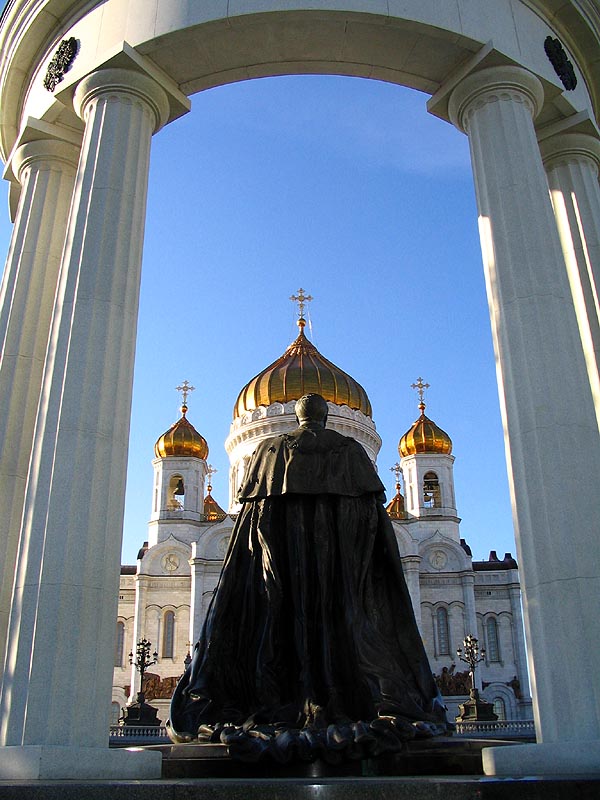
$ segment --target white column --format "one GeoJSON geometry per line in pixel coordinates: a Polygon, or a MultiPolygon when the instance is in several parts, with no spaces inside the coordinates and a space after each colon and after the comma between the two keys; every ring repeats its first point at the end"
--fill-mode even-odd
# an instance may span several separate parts
{"type": "MultiPolygon", "coordinates": [[[[133,655],[135,662],[137,643],[143,638],[147,638],[145,624],[147,601],[148,577],[138,573],[135,578],[136,584],[136,590],[133,631],[133,643],[130,651],[133,655]]],[[[131,666],[130,692],[128,700],[129,703],[135,702],[137,698],[137,694],[140,690],[140,676],[134,662],[131,666]]]]}
{"type": "Polygon", "coordinates": [[[523,621],[521,609],[521,594],[519,585],[512,584],[508,588],[511,608],[513,641],[515,662],[517,669],[517,677],[521,685],[521,691],[524,698],[529,698],[529,682],[527,666],[527,659],[523,629],[523,621]]]}
{"type": "Polygon", "coordinates": [[[22,145],[13,156],[12,168],[22,187],[19,204],[0,293],[0,441],[2,445],[0,452],[0,671],[3,663],[26,481],[56,288],[79,152],[78,148],[63,141],[45,139],[22,145]]]}
{"type": "Polygon", "coordinates": [[[589,377],[595,400],[597,416],[600,424],[600,297],[600,185],[598,181],[600,162],[600,141],[592,136],[575,133],[565,133],[542,140],[540,147],[549,184],[552,201],[579,326],[589,377]]]}
{"type": "Polygon", "coordinates": [[[420,556],[404,556],[401,560],[406,583],[410,595],[417,624],[421,631],[421,612],[420,589],[420,574],[419,569],[421,560],[420,556]]]}
{"type": "Polygon", "coordinates": [[[16,746],[0,750],[0,776],[15,777],[15,763],[19,763],[20,776],[48,777],[43,753],[61,748],[60,776],[156,775],[156,759],[143,752],[130,761],[107,750],[123,510],[141,260],[151,135],[167,120],[168,102],[164,91],[147,76],[118,68],[90,74],[77,88],[73,105],[86,124],[55,308],[27,490],[17,578],[10,622],[6,672],[0,707],[2,744],[16,746]],[[68,703],[61,688],[67,686],[71,689],[68,703]],[[80,751],[96,751],[87,761],[80,751]]]}
{"type": "Polygon", "coordinates": [[[190,560],[191,574],[191,599],[189,640],[193,646],[198,641],[205,616],[203,608],[204,575],[205,571],[205,560],[197,556],[198,546],[197,542],[192,542],[192,552],[190,560]]]}
{"type": "Polygon", "coordinates": [[[600,770],[600,676],[589,669],[589,659],[600,639],[600,518],[597,513],[597,499],[600,495],[600,443],[593,400],[575,312],[533,123],[544,97],[541,85],[534,75],[516,66],[482,70],[467,77],[455,90],[450,100],[450,119],[468,133],[480,216],[480,229],[495,351],[517,543],[522,575],[537,733],[541,745],[510,749],[520,752],[501,755],[500,749],[484,751],[484,769],[489,773],[518,774],[535,768],[543,772],[600,770]],[[569,663],[569,679],[565,681],[564,665],[569,663]]]}
{"type": "Polygon", "coordinates": [[[475,605],[474,588],[474,574],[472,573],[463,573],[461,576],[461,582],[463,595],[464,611],[464,636],[471,634],[477,637],[477,618],[475,605]]]}

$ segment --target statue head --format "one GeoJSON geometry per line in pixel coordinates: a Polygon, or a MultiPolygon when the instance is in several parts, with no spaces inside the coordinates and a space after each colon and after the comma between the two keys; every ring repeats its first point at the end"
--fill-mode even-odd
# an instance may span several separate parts
{"type": "Polygon", "coordinates": [[[325,428],[328,412],[328,404],[320,394],[306,394],[298,400],[295,405],[295,413],[297,421],[300,425],[308,423],[315,423],[325,428]]]}

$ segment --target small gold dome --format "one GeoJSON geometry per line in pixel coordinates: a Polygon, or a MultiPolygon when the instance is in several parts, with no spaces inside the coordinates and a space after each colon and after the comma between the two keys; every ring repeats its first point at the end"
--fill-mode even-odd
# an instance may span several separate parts
{"type": "Polygon", "coordinates": [[[161,436],[155,444],[154,449],[156,457],[180,456],[185,457],[194,457],[206,460],[209,450],[206,440],[196,430],[186,418],[188,408],[185,404],[181,406],[182,417],[161,436]]]}
{"type": "Polygon", "coordinates": [[[396,494],[389,504],[386,506],[386,510],[391,519],[406,519],[407,516],[405,506],[405,501],[403,496],[400,491],[400,483],[396,483],[396,494]]]}
{"type": "Polygon", "coordinates": [[[451,454],[452,450],[452,442],[448,434],[440,428],[424,414],[425,403],[421,401],[419,407],[421,414],[408,431],[400,439],[398,449],[400,456],[404,457],[418,453],[451,454]]]}
{"type": "Polygon", "coordinates": [[[203,508],[205,520],[208,522],[219,521],[223,520],[227,516],[225,512],[214,499],[211,494],[212,489],[212,485],[208,483],[207,490],[207,494],[204,500],[204,504],[203,508]]]}
{"type": "Polygon", "coordinates": [[[363,387],[345,372],[322,356],[317,349],[304,335],[305,320],[301,317],[298,321],[300,332],[297,338],[287,349],[282,356],[255,377],[241,390],[234,407],[234,419],[240,417],[244,412],[253,410],[260,406],[268,406],[275,402],[285,403],[299,398],[308,393],[318,393],[327,401],[359,410],[367,416],[372,417],[371,404],[363,387]]]}

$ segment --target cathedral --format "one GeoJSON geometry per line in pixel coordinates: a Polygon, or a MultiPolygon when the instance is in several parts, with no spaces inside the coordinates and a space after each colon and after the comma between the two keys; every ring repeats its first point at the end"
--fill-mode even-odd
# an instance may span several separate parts
{"type": "MultiPolygon", "coordinates": [[[[359,441],[374,464],[381,445],[367,392],[357,381],[323,356],[305,335],[304,303],[311,299],[299,290],[299,334],[279,358],[252,378],[241,390],[234,405],[233,418],[225,446],[230,461],[228,506],[226,512],[213,497],[207,442],[188,419],[188,393],[193,389],[186,380],[178,389],[183,395],[180,419],[158,438],[154,447],[154,477],[148,535],[135,564],[121,566],[111,718],[114,725],[139,689],[139,675],[128,656],[142,638],[151,641],[155,660],[143,679],[146,698],[158,709],[163,722],[168,718],[169,700],[200,631],[221,570],[239,507],[236,497],[250,456],[262,440],[295,429],[294,402],[309,391],[321,394],[329,403],[328,427],[359,441]]],[[[399,439],[395,495],[387,505],[400,552],[406,581],[430,663],[452,720],[469,693],[468,669],[455,654],[467,634],[475,634],[486,653],[475,674],[478,688],[502,721],[532,718],[524,637],[518,567],[510,552],[500,559],[493,550],[487,561],[473,561],[470,548],[461,535],[454,490],[452,440],[425,412],[424,391],[428,386],[420,377],[414,385],[419,397],[419,417],[399,439]]]]}

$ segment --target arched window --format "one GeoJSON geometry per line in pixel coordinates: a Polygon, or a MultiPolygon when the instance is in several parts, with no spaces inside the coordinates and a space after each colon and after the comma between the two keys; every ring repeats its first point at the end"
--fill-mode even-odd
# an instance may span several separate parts
{"type": "Polygon", "coordinates": [[[493,700],[493,711],[497,716],[499,720],[506,720],[506,708],[505,703],[503,699],[498,697],[493,700]]]}
{"type": "Polygon", "coordinates": [[[438,652],[437,655],[450,655],[450,642],[448,620],[448,613],[445,607],[441,607],[437,609],[436,615],[437,635],[438,652]]]}
{"type": "Polygon", "coordinates": [[[174,639],[175,615],[173,611],[167,611],[164,616],[163,623],[162,655],[163,658],[174,658],[174,639]]]}
{"type": "Polygon", "coordinates": [[[486,623],[487,657],[489,662],[500,662],[500,656],[497,620],[493,617],[489,617],[486,623]]]}
{"type": "Polygon", "coordinates": [[[125,624],[121,621],[117,622],[116,642],[114,666],[119,667],[123,666],[125,632],[125,624]]]}
{"type": "Polygon", "coordinates": [[[169,485],[167,503],[167,508],[172,511],[183,510],[185,506],[185,484],[182,476],[177,474],[172,476],[169,481],[169,485]]]}
{"type": "Polygon", "coordinates": [[[433,507],[437,508],[441,507],[441,494],[438,477],[435,472],[430,471],[425,474],[423,480],[423,501],[424,507],[432,508],[433,507]]]}

